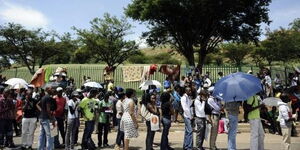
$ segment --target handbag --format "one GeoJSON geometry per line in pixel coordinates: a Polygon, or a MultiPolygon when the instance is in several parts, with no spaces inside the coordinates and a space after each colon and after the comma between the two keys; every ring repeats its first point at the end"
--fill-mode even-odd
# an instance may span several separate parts
{"type": "Polygon", "coordinates": [[[160,129],[159,126],[159,117],[156,115],[151,114],[150,121],[151,131],[158,131],[160,129]]]}

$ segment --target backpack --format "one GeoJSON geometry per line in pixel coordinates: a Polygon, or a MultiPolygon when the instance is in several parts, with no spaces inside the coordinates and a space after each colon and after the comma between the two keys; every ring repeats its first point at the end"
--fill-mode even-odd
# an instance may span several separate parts
{"type": "Polygon", "coordinates": [[[151,117],[151,113],[149,112],[144,104],[143,103],[141,107],[141,111],[140,115],[147,121],[149,121],[151,117]]]}
{"type": "Polygon", "coordinates": [[[248,115],[252,110],[254,103],[256,100],[255,96],[253,97],[254,99],[251,105],[247,103],[247,102],[246,100],[243,104],[244,113],[247,117],[248,115]]]}
{"type": "Polygon", "coordinates": [[[208,100],[205,101],[205,106],[204,110],[206,115],[211,115],[213,110],[213,108],[208,104],[208,100]]]}

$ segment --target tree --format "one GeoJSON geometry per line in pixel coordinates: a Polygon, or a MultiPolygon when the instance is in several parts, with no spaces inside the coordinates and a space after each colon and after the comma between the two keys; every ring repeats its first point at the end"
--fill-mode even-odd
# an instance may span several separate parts
{"type": "Polygon", "coordinates": [[[6,69],[10,68],[11,66],[11,65],[8,58],[4,56],[5,57],[1,57],[0,60],[0,73],[6,69]]]}
{"type": "Polygon", "coordinates": [[[131,56],[137,53],[137,49],[138,47],[135,41],[126,41],[124,37],[131,33],[129,32],[133,25],[130,25],[125,17],[119,19],[115,16],[111,17],[107,12],[102,18],[95,18],[90,22],[91,26],[90,30],[85,30],[74,28],[79,36],[81,41],[82,41],[90,52],[96,57],[98,61],[104,61],[110,67],[114,68],[121,64],[131,56]]]}
{"type": "Polygon", "coordinates": [[[262,48],[260,53],[259,54],[269,62],[270,65],[272,61],[280,61],[284,62],[284,63],[292,60],[299,59],[300,55],[300,32],[298,31],[281,28],[281,29],[273,31],[274,32],[269,31],[267,34],[267,39],[261,42],[262,48]]]}
{"type": "Polygon", "coordinates": [[[24,64],[28,69],[31,74],[34,74],[36,65],[42,67],[46,62],[48,60],[55,55],[58,51],[56,45],[55,39],[53,34],[44,32],[40,29],[34,30],[26,30],[22,25],[12,23],[8,23],[8,24],[0,26],[0,48],[1,56],[7,57],[11,60],[18,63],[24,64]]]}
{"type": "Polygon", "coordinates": [[[66,33],[61,36],[57,35],[56,36],[59,40],[60,41],[56,42],[56,49],[60,51],[53,57],[48,61],[47,61],[48,63],[57,64],[66,64],[70,63],[73,55],[78,48],[79,47],[77,43],[79,42],[77,40],[73,40],[70,33],[66,33]]]}
{"type": "Polygon", "coordinates": [[[243,61],[248,54],[252,51],[253,47],[253,46],[249,44],[235,43],[226,43],[228,44],[223,44],[221,47],[225,57],[229,58],[232,62],[236,64],[236,66],[241,66],[243,62],[243,61]]]}
{"type": "Polygon", "coordinates": [[[289,24],[291,30],[298,31],[300,32],[300,18],[296,18],[293,22],[289,24]]]}
{"type": "Polygon", "coordinates": [[[255,63],[256,67],[262,67],[263,65],[263,61],[264,59],[261,55],[261,50],[259,50],[263,47],[259,46],[257,47],[253,47],[255,48],[251,51],[253,52],[250,52],[250,57],[251,57],[253,62],[255,63]]]}
{"type": "Polygon", "coordinates": [[[126,14],[133,19],[149,23],[149,31],[143,34],[150,46],[155,46],[159,45],[170,44],[181,54],[185,56],[190,66],[195,66],[195,62],[194,53],[198,53],[198,64],[197,66],[201,71],[207,55],[222,41],[238,41],[242,42],[257,41],[260,34],[260,25],[262,22],[269,23],[268,12],[269,11],[267,7],[272,0],[230,0],[226,1],[216,0],[134,0],[126,9],[126,14]]]}

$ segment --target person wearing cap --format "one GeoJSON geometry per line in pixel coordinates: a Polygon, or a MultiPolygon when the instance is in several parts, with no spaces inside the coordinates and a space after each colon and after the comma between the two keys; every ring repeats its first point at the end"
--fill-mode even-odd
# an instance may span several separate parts
{"type": "Polygon", "coordinates": [[[222,105],[220,100],[212,96],[212,94],[214,89],[215,88],[211,87],[207,89],[210,95],[208,99],[208,103],[209,105],[212,109],[211,115],[212,123],[211,131],[209,141],[210,145],[210,149],[213,150],[217,150],[216,143],[218,132],[219,123],[221,111],[222,111],[222,105]]]}
{"type": "Polygon", "coordinates": [[[79,126],[79,124],[77,124],[76,119],[80,118],[79,117],[78,112],[79,98],[79,93],[75,91],[71,93],[71,99],[67,102],[68,108],[68,114],[67,125],[65,141],[66,145],[65,146],[66,150],[73,149],[74,149],[75,139],[76,130],[79,126]]]}
{"type": "Polygon", "coordinates": [[[89,92],[88,97],[86,97],[80,102],[79,107],[81,110],[83,116],[85,120],[85,127],[82,139],[82,146],[81,144],[82,149],[87,149],[88,147],[87,142],[88,144],[88,141],[94,142],[93,141],[91,137],[91,136],[94,130],[95,122],[95,114],[94,116],[95,110],[95,106],[97,102],[95,98],[98,92],[94,89],[93,89],[89,92]]]}
{"type": "MultiPolygon", "coordinates": [[[[54,112],[54,116],[55,116],[57,122],[58,130],[59,131],[61,136],[63,140],[63,144],[65,144],[65,127],[64,123],[66,108],[67,108],[66,101],[65,97],[62,96],[63,92],[63,88],[62,87],[58,87],[57,89],[56,87],[57,95],[53,98],[56,100],[57,108],[54,112]]],[[[60,144],[59,139],[59,133],[58,135],[54,137],[54,142],[55,148],[63,148],[64,146],[60,144]]]]}

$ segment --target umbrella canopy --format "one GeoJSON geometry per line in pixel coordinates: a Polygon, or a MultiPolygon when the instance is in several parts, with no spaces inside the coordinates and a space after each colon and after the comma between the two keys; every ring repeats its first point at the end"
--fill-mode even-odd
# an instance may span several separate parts
{"type": "Polygon", "coordinates": [[[147,90],[148,89],[150,85],[154,85],[158,88],[162,88],[160,87],[162,86],[160,82],[156,80],[148,80],[144,82],[138,87],[142,90],[147,90]]]}
{"type": "Polygon", "coordinates": [[[60,86],[60,84],[56,82],[50,82],[46,84],[43,86],[43,89],[50,88],[56,88],[60,86]]]}
{"type": "Polygon", "coordinates": [[[273,97],[267,97],[269,98],[265,98],[263,101],[264,104],[268,106],[278,106],[278,102],[282,102],[283,101],[279,98],[273,97]]]}
{"type": "Polygon", "coordinates": [[[101,84],[96,82],[88,82],[83,85],[87,87],[98,88],[103,88],[101,84]]]}
{"type": "Polygon", "coordinates": [[[17,83],[17,84],[10,86],[10,89],[22,89],[23,88],[28,89],[28,85],[26,84],[17,83]]]}
{"type": "Polygon", "coordinates": [[[217,97],[224,101],[228,102],[235,101],[243,101],[247,100],[250,96],[252,96],[261,91],[262,91],[261,80],[256,77],[252,75],[240,72],[236,73],[234,73],[224,77],[218,81],[216,83],[214,87],[213,96],[217,97]]]}
{"type": "Polygon", "coordinates": [[[19,78],[12,78],[8,80],[4,83],[11,86],[17,85],[15,84],[20,84],[25,85],[23,84],[28,85],[28,83],[23,79],[19,78]]]}

